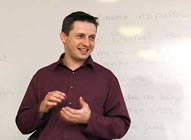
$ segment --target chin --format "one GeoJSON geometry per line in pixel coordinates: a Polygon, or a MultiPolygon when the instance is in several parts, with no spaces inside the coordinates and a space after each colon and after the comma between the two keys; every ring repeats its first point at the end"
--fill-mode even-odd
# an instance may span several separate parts
{"type": "Polygon", "coordinates": [[[80,58],[78,59],[85,60],[91,55],[82,55],[78,57],[80,58]]]}
{"type": "Polygon", "coordinates": [[[79,58],[82,60],[86,60],[89,56],[84,56],[79,58]]]}

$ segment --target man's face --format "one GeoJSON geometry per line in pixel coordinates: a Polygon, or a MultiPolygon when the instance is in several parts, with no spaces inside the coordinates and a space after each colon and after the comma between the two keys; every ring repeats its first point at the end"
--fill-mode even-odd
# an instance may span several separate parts
{"type": "Polygon", "coordinates": [[[86,60],[92,52],[94,48],[95,44],[96,30],[96,26],[92,23],[87,22],[83,21],[77,21],[73,23],[71,31],[70,31],[68,36],[66,36],[66,34],[62,32],[60,35],[62,42],[63,40],[65,51],[65,57],[70,60],[78,62],[82,62],[86,60]]]}

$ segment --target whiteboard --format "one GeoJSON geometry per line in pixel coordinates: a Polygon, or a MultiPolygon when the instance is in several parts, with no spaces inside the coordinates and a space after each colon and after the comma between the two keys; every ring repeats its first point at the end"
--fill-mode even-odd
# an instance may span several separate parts
{"type": "Polygon", "coordinates": [[[29,82],[34,74],[38,69],[58,60],[59,56],[63,52],[64,48],[59,38],[63,18],[67,15],[74,11],[81,10],[89,13],[98,17],[100,24],[98,30],[95,49],[92,55],[94,60],[99,63],[112,70],[118,78],[122,89],[123,93],[132,121],[131,127],[128,132],[121,140],[191,140],[191,111],[190,107],[191,91],[191,54],[191,7],[190,9],[191,1],[187,0],[106,0],[72,0],[68,1],[60,0],[33,0],[29,1],[23,0],[0,0],[0,74],[0,139],[9,140],[26,140],[30,135],[23,136],[17,128],[15,122],[15,117],[29,82]]]}

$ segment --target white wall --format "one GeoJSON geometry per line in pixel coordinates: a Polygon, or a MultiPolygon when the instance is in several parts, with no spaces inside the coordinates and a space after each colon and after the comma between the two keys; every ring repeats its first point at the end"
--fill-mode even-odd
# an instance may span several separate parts
{"type": "Polygon", "coordinates": [[[70,13],[77,10],[83,10],[100,18],[100,25],[98,29],[97,42],[93,57],[97,62],[111,69],[119,79],[132,121],[131,127],[129,131],[123,139],[124,140],[191,140],[191,135],[190,131],[191,125],[191,112],[190,105],[191,93],[190,95],[191,88],[190,84],[191,80],[191,58],[190,54],[191,40],[191,7],[190,9],[191,1],[186,0],[112,0],[114,3],[102,3],[103,0],[72,0],[68,1],[64,0],[0,0],[0,111],[0,139],[5,140],[25,140],[28,136],[23,136],[18,130],[15,124],[15,117],[19,106],[29,82],[34,73],[40,68],[57,60],[63,51],[63,45],[59,39],[59,35],[63,18],[70,13]]]}

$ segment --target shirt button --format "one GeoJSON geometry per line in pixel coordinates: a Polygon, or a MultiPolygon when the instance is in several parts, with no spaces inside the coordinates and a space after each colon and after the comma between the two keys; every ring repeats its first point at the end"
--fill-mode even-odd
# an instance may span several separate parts
{"type": "Polygon", "coordinates": [[[71,90],[73,87],[74,86],[70,86],[71,90]]]}
{"type": "Polygon", "coordinates": [[[71,103],[73,102],[69,102],[69,105],[73,104],[71,103]]]}
{"type": "Polygon", "coordinates": [[[75,74],[75,72],[72,72],[72,74],[75,74]]]}

